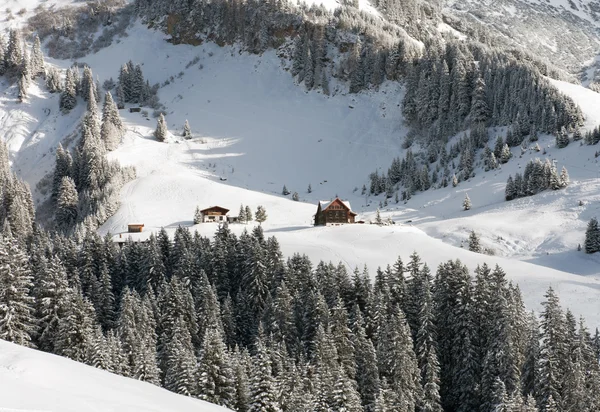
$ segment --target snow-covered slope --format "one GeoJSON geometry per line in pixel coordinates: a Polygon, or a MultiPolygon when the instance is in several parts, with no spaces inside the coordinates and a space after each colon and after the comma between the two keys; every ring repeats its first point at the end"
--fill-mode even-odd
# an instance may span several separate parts
{"type": "Polygon", "coordinates": [[[445,0],[442,4],[446,12],[463,19],[462,24],[468,26],[471,22],[480,23],[493,34],[505,39],[511,44],[519,45],[525,50],[550,63],[575,74],[584,66],[588,64],[600,51],[600,38],[598,34],[600,5],[596,0],[503,0],[487,1],[465,0],[445,0]]]}
{"type": "Polygon", "coordinates": [[[49,411],[72,412],[162,412],[166,411],[177,412],[225,412],[229,410],[199,400],[175,394],[150,384],[122,377],[60,357],[30,349],[0,340],[0,411],[7,412],[17,411],[22,412],[49,411]]]}

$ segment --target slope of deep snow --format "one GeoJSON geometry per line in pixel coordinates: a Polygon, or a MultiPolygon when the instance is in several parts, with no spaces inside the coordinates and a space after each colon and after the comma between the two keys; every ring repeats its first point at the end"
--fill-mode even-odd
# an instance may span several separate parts
{"type": "Polygon", "coordinates": [[[0,399],[0,411],[34,412],[49,411],[72,412],[162,412],[166,411],[177,412],[227,412],[227,409],[191,398],[178,395],[150,384],[112,374],[71,360],[20,346],[0,340],[0,384],[2,395],[0,399]]]}

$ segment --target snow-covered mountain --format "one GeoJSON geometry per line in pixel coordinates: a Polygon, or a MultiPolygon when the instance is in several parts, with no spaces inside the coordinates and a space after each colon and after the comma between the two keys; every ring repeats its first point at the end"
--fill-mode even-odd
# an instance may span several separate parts
{"type": "MultiPolygon", "coordinates": [[[[112,234],[115,240],[144,240],[164,227],[170,235],[181,225],[210,238],[218,226],[193,223],[195,207],[224,206],[235,216],[240,206],[265,206],[269,218],[261,225],[266,235],[276,237],[285,257],[305,253],[312,261],[341,262],[351,270],[366,265],[373,277],[378,269],[416,251],[432,269],[451,259],[459,259],[472,270],[484,263],[501,266],[522,291],[527,308],[540,312],[544,293],[550,285],[575,315],[583,315],[592,328],[600,326],[600,258],[576,250],[583,244],[587,222],[598,213],[600,171],[595,147],[573,142],[563,150],[556,147],[555,137],[541,132],[539,141],[513,147],[511,161],[485,173],[479,149],[475,174],[458,184],[417,193],[405,202],[361,192],[371,172],[385,173],[393,159],[407,154],[406,138],[414,138],[415,131],[406,124],[403,112],[406,79],[373,82],[358,93],[348,93],[349,78],[341,57],[359,49],[358,61],[367,61],[375,53],[369,48],[360,55],[358,35],[332,36],[322,70],[331,75],[328,94],[323,84],[310,88],[289,73],[294,71],[292,29],[281,28],[279,47],[251,53],[238,43],[228,44],[213,33],[183,33],[176,30],[176,12],[162,20],[133,17],[110,41],[99,41],[114,21],[82,37],[72,34],[46,39],[47,65],[64,70],[76,63],[89,66],[100,83],[118,78],[120,67],[128,60],[139,65],[150,85],[159,84],[157,93],[169,132],[166,142],[158,142],[153,135],[156,125],[153,109],[127,110],[138,104],[127,104],[119,113],[126,130],[120,146],[106,157],[136,169],[136,177],[121,189],[119,207],[98,230],[99,235],[112,234]],[[567,188],[505,202],[507,177],[522,173],[529,159],[547,158],[569,169],[571,183],[567,188]],[[318,201],[338,197],[349,200],[362,223],[340,227],[313,227],[313,218],[318,201]],[[492,255],[468,252],[467,238],[474,230],[492,255]],[[73,58],[68,42],[87,46],[85,55],[73,58]],[[128,223],[144,223],[142,234],[127,234],[128,223]],[[394,225],[372,225],[377,213],[394,225]],[[182,138],[185,120],[191,125],[192,139],[182,138]],[[471,198],[472,208],[465,212],[461,206],[466,193],[471,198]],[[300,200],[281,194],[284,186],[300,200]]],[[[491,2],[447,1],[419,12],[426,18],[419,30],[390,23],[402,21],[387,3],[358,1],[362,20],[354,24],[383,28],[382,44],[397,34],[419,57],[433,45],[452,40],[473,41],[478,27],[487,27],[490,35],[505,39],[499,50],[518,46],[574,77],[599,54],[596,14],[600,8],[595,2],[555,2],[506,0],[491,2]]],[[[0,342],[1,379],[14,390],[6,408],[30,410],[44,409],[79,410],[88,406],[86,382],[102,382],[116,401],[94,410],[214,410],[206,404],[166,393],[162,390],[0,342]],[[71,403],[61,403],[63,398],[25,399],[22,394],[39,386],[44,393],[54,391],[37,377],[63,367],[70,373],[55,382],[82,395],[71,403]]],[[[8,144],[13,171],[31,185],[40,220],[52,220],[48,201],[58,143],[74,151],[86,105],[82,100],[68,114],[59,110],[59,95],[49,93],[40,78],[30,84],[26,101],[18,102],[19,85],[0,76],[0,135],[8,144]]],[[[590,131],[600,124],[600,94],[576,84],[542,78],[580,106],[585,119],[581,132],[590,131]]],[[[61,7],[79,7],[81,2],[54,0],[46,2],[9,0],[12,18],[0,15],[0,29],[23,27],[41,5],[52,11],[61,7]]],[[[237,236],[252,229],[254,225],[232,224],[230,228],[237,236]]],[[[508,127],[491,127],[489,136],[505,135],[508,127]]],[[[442,143],[450,147],[462,137],[463,130],[442,143]]],[[[128,2],[115,1],[115,20],[119,12],[128,2]]],[[[529,69],[528,61],[515,52],[515,60],[529,69]]],[[[334,10],[339,4],[328,0],[324,9],[334,10]]],[[[321,16],[315,7],[308,12],[317,21],[321,16]]],[[[410,149],[419,152],[423,141],[418,141],[410,149]]],[[[473,56],[475,68],[481,61],[473,56]]]]}
{"type": "Polygon", "coordinates": [[[550,1],[536,0],[462,1],[448,0],[441,3],[442,7],[449,15],[448,19],[455,22],[456,28],[468,27],[470,23],[480,24],[492,34],[511,44],[518,46],[529,53],[578,77],[581,71],[581,79],[586,84],[596,78],[595,67],[595,59],[600,49],[600,4],[594,0],[554,0],[550,1]]]}

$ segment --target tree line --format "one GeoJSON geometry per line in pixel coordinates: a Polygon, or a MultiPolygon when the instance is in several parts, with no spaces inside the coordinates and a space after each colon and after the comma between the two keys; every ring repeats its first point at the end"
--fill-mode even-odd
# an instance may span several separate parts
{"type": "Polygon", "coordinates": [[[210,240],[179,226],[172,240],[164,229],[143,243],[128,240],[118,245],[109,234],[103,239],[91,230],[80,240],[35,228],[27,237],[17,237],[5,229],[0,239],[0,338],[46,351],[129,377],[160,385],[173,392],[196,397],[240,411],[596,411],[600,405],[600,334],[591,335],[582,320],[561,308],[555,291],[548,289],[540,316],[526,311],[519,288],[507,280],[501,267],[478,266],[473,274],[459,260],[444,262],[433,274],[417,253],[375,272],[372,278],[367,269],[350,272],[344,265],[321,262],[315,265],[305,256],[296,254],[284,260],[276,238],[266,238],[260,225],[236,237],[224,223],[210,240]]]}

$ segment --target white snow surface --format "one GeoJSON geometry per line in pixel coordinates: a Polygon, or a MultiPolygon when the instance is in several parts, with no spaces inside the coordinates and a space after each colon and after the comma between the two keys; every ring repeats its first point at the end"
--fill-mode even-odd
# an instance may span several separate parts
{"type": "Polygon", "coordinates": [[[0,340],[0,385],[2,395],[0,399],[0,412],[165,412],[225,412],[229,410],[203,401],[175,394],[151,384],[123,377],[61,357],[31,349],[0,340]]]}

